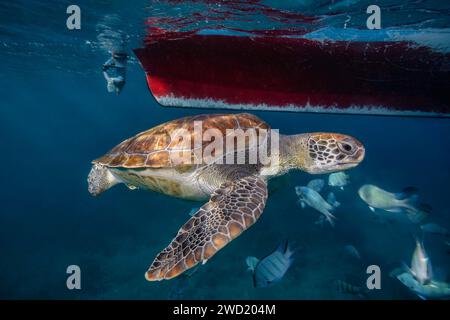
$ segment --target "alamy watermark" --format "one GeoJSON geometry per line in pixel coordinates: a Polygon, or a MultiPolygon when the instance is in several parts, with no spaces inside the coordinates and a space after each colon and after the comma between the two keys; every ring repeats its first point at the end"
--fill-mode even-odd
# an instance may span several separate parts
{"type": "Polygon", "coordinates": [[[80,290],[81,288],[81,270],[79,266],[77,265],[69,265],[66,270],[66,273],[70,275],[69,276],[66,281],[66,285],[69,290],[73,290],[75,289],[80,290]]]}
{"type": "MultiPolygon", "coordinates": [[[[78,5],[72,4],[67,7],[66,12],[69,15],[66,21],[66,25],[69,30],[81,30],[81,10],[78,5]]],[[[366,19],[366,27],[370,30],[381,29],[381,8],[377,5],[369,5],[366,10],[366,13],[371,15],[366,19]]],[[[347,24],[351,18],[349,15],[344,24],[344,29],[347,28],[347,24]]]]}
{"type": "Polygon", "coordinates": [[[367,278],[366,285],[369,290],[379,289],[378,290],[382,289],[381,288],[381,270],[379,266],[377,265],[371,265],[367,267],[366,272],[366,273],[371,275],[367,278]]]}
{"type": "Polygon", "coordinates": [[[66,10],[66,13],[70,15],[69,16],[66,21],[66,25],[69,30],[77,30],[81,29],[81,10],[79,6],[77,5],[69,5],[66,10]]]}
{"type": "Polygon", "coordinates": [[[377,5],[369,5],[366,11],[367,14],[371,14],[367,19],[366,24],[367,28],[371,30],[377,29],[381,29],[381,10],[379,6],[377,5]]]}
{"type": "MultiPolygon", "coordinates": [[[[73,289],[81,290],[81,268],[77,265],[69,265],[66,270],[66,273],[69,275],[66,281],[66,285],[69,290],[75,290],[73,289]]],[[[381,290],[381,268],[377,265],[369,265],[366,270],[366,272],[369,276],[366,281],[366,285],[369,290],[376,290],[374,289],[381,290]]]]}

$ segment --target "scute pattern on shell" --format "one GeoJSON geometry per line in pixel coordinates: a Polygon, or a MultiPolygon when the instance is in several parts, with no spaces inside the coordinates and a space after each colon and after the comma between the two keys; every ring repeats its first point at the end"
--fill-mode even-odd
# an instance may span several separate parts
{"type": "MultiPolygon", "coordinates": [[[[212,128],[219,129],[224,137],[227,129],[241,129],[245,130],[251,128],[270,129],[269,125],[254,115],[246,113],[239,114],[213,114],[190,116],[170,121],[157,126],[141,133],[124,141],[115,147],[103,156],[93,161],[93,163],[98,163],[109,167],[140,168],[149,167],[154,168],[169,167],[173,167],[177,165],[191,164],[194,157],[194,152],[192,152],[194,145],[194,121],[202,121],[202,131],[212,128]],[[172,163],[170,153],[180,151],[173,148],[174,144],[171,140],[171,136],[176,136],[176,131],[184,129],[191,133],[191,160],[175,164],[172,163]]],[[[211,142],[207,141],[202,143],[202,149],[211,142]]]]}

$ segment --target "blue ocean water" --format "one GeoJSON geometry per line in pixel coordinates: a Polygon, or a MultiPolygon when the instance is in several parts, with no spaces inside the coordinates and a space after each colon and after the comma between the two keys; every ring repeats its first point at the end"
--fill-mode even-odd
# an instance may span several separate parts
{"type": "MultiPolygon", "coordinates": [[[[391,191],[399,191],[408,186],[418,187],[421,200],[433,206],[429,221],[450,229],[449,200],[450,127],[448,119],[359,116],[265,112],[253,112],[285,134],[318,131],[342,132],[357,137],[367,147],[364,163],[349,171],[351,185],[334,193],[342,205],[336,211],[336,228],[321,228],[314,224],[320,214],[310,208],[300,209],[293,186],[304,185],[314,177],[302,172],[291,173],[287,183],[271,195],[263,214],[257,223],[196,271],[191,277],[151,283],[144,280],[144,273],[158,252],[167,245],[179,228],[189,217],[189,210],[200,205],[141,190],[132,191],[120,184],[95,199],[88,193],[86,180],[92,161],[126,138],[163,122],[188,115],[208,112],[204,110],[165,108],[158,105],[148,90],[142,69],[133,56],[128,66],[126,86],[120,95],[108,94],[100,67],[109,56],[108,51],[120,38],[127,50],[139,46],[144,30],[143,19],[154,9],[146,1],[130,6],[120,1],[80,2],[84,21],[81,31],[70,31],[65,28],[67,2],[61,1],[48,2],[8,1],[0,5],[0,86],[1,90],[0,125],[2,152],[0,230],[0,298],[125,299],[352,299],[357,297],[337,292],[331,282],[340,279],[356,285],[365,285],[367,265],[378,264],[382,271],[381,289],[368,293],[371,299],[414,299],[418,298],[397,280],[389,277],[389,272],[404,261],[409,263],[415,244],[411,234],[420,230],[400,214],[381,222],[357,195],[359,186],[370,183],[391,191]],[[288,239],[299,248],[295,262],[281,281],[270,288],[255,289],[245,263],[246,256],[265,257],[284,239],[288,239]],[[82,271],[82,290],[68,290],[66,268],[70,265],[79,265],[82,271]],[[362,257],[359,261],[346,255],[344,247],[349,244],[356,246],[362,257]]],[[[435,269],[449,270],[448,238],[426,234],[425,246],[435,269]]],[[[437,1],[415,1],[416,5],[427,9],[418,26],[448,27],[448,8],[440,9],[437,1]]]]}

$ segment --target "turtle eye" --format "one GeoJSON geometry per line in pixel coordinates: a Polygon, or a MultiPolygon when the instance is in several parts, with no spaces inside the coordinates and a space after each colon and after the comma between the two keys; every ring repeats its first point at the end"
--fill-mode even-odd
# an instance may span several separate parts
{"type": "Polygon", "coordinates": [[[353,153],[354,149],[352,145],[348,143],[344,142],[340,142],[339,144],[338,142],[339,149],[343,152],[349,154],[353,153]]]}

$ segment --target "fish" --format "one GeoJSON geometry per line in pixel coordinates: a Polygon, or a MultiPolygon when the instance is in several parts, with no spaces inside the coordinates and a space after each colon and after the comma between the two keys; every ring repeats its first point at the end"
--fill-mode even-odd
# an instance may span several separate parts
{"type": "Polygon", "coordinates": [[[296,193],[299,198],[300,205],[304,208],[307,205],[313,208],[323,214],[330,225],[334,226],[334,220],[337,218],[331,213],[336,207],[330,204],[326,201],[323,198],[319,193],[312,189],[307,187],[297,186],[295,188],[296,193]]]}
{"type": "Polygon", "coordinates": [[[430,223],[422,225],[419,227],[424,231],[429,233],[445,235],[445,236],[449,236],[449,231],[445,228],[441,226],[434,223],[430,223]]]}
{"type": "Polygon", "coordinates": [[[288,241],[283,241],[274,252],[260,260],[256,257],[250,256],[246,258],[246,263],[249,271],[253,273],[253,284],[255,288],[261,288],[270,286],[280,281],[291,266],[294,260],[293,256],[295,252],[289,245],[288,241]]]}
{"type": "Polygon", "coordinates": [[[356,295],[363,298],[367,298],[367,291],[362,289],[362,287],[354,285],[353,285],[342,280],[334,280],[333,283],[334,287],[338,292],[346,294],[356,295]]]}
{"type": "Polygon", "coordinates": [[[334,193],[332,192],[330,192],[327,197],[327,202],[332,205],[332,206],[336,208],[340,206],[340,202],[338,202],[334,193]]]}
{"type": "Polygon", "coordinates": [[[316,191],[317,192],[321,192],[325,184],[324,180],[322,179],[314,179],[310,181],[306,186],[311,189],[316,191]]]}
{"type": "Polygon", "coordinates": [[[361,259],[360,253],[358,251],[353,245],[347,245],[344,247],[347,253],[351,256],[357,259],[361,259]]]}
{"type": "Polygon", "coordinates": [[[417,188],[411,187],[405,188],[401,193],[390,193],[374,185],[366,184],[361,187],[358,191],[360,197],[369,207],[375,213],[375,209],[379,209],[390,212],[399,212],[406,213],[407,217],[414,223],[419,223],[427,217],[431,213],[432,209],[430,205],[426,204],[418,204],[417,188]]]}
{"type": "Polygon", "coordinates": [[[306,206],[305,202],[300,200],[297,201],[297,202],[300,206],[303,210],[306,206]]]}
{"type": "Polygon", "coordinates": [[[450,297],[450,287],[448,283],[441,281],[432,280],[426,284],[421,284],[410,272],[404,272],[397,275],[396,274],[396,278],[403,284],[422,299],[438,299],[450,297]]]}
{"type": "Polygon", "coordinates": [[[430,282],[433,277],[431,261],[428,256],[423,245],[422,241],[416,238],[416,247],[413,254],[411,261],[411,266],[408,270],[420,284],[425,284],[430,282]]]}
{"type": "Polygon", "coordinates": [[[328,185],[334,187],[338,187],[342,190],[344,190],[344,186],[348,185],[350,181],[349,180],[349,175],[342,171],[340,172],[338,172],[330,174],[328,178],[328,185]]]}

